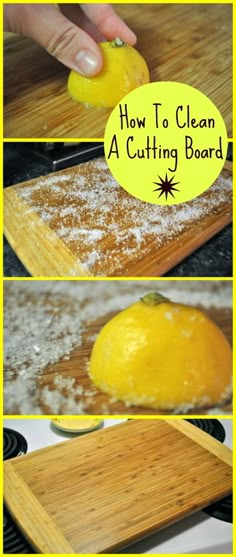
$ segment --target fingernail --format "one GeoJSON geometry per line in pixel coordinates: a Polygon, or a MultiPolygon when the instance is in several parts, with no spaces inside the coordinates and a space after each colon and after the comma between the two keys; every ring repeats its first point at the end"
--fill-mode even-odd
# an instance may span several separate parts
{"type": "Polygon", "coordinates": [[[82,50],[76,55],[75,60],[75,62],[76,68],[78,72],[83,74],[84,75],[89,75],[93,74],[96,69],[98,65],[98,59],[96,55],[96,54],[89,50],[82,50]]]}
{"type": "Polygon", "coordinates": [[[137,41],[137,37],[134,32],[131,31],[131,38],[132,44],[135,44],[137,41]]]}

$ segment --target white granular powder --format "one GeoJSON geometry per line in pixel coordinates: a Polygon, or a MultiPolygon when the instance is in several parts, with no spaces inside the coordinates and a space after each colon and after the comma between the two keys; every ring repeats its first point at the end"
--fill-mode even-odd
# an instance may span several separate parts
{"type": "MultiPolygon", "coordinates": [[[[66,245],[78,260],[82,263],[88,274],[96,276],[110,276],[119,274],[124,269],[128,268],[129,261],[136,262],[149,253],[150,249],[154,251],[176,238],[179,234],[209,215],[226,211],[226,205],[230,206],[232,187],[232,180],[221,175],[207,191],[192,201],[173,206],[157,206],[146,203],[132,197],[122,189],[113,177],[103,159],[96,159],[73,168],[31,181],[29,186],[24,185],[17,188],[18,195],[26,202],[30,210],[34,211],[66,245]]],[[[29,227],[34,225],[32,218],[29,222],[29,227]]]]}
{"type": "MultiPolygon", "coordinates": [[[[90,324],[100,318],[124,308],[151,290],[158,290],[173,301],[194,305],[200,305],[206,308],[230,308],[232,304],[231,281],[179,281],[167,280],[141,281],[99,280],[63,281],[10,281],[4,283],[4,346],[5,384],[4,407],[5,413],[38,414],[42,413],[42,400],[47,407],[49,414],[79,414],[88,413],[91,401],[97,391],[93,386],[85,389],[74,377],[55,374],[50,389],[45,385],[40,385],[40,381],[47,366],[62,360],[69,361],[71,353],[75,347],[82,347],[82,335],[86,328],[86,324],[90,324]]],[[[105,413],[112,413],[112,402],[105,413]]],[[[95,340],[94,334],[91,338],[95,340]]]]}

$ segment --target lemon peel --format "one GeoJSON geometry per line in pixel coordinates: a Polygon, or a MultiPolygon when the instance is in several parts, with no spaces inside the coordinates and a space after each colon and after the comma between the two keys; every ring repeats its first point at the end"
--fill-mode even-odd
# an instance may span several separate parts
{"type": "Polygon", "coordinates": [[[112,397],[129,405],[136,405],[161,410],[181,411],[181,409],[208,408],[225,403],[226,399],[230,397],[232,371],[231,348],[227,339],[218,326],[206,315],[198,309],[170,301],[156,293],[149,293],[140,300],[118,314],[107,323],[100,332],[93,347],[90,363],[89,374],[96,386],[112,397]]]}
{"type": "Polygon", "coordinates": [[[112,108],[127,94],[136,88],[149,82],[149,71],[146,63],[144,59],[136,49],[125,43],[121,39],[117,38],[114,41],[99,43],[103,57],[103,66],[101,71],[97,75],[89,77],[83,76],[72,70],[69,75],[67,87],[69,95],[78,102],[88,105],[97,106],[107,108],[112,108]]]}

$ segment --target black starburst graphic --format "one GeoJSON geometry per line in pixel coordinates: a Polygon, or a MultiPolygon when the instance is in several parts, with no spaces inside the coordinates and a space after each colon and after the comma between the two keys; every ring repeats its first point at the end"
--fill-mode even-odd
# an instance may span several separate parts
{"type": "Polygon", "coordinates": [[[159,187],[153,190],[154,191],[160,191],[160,193],[158,197],[159,198],[164,194],[167,201],[168,195],[170,195],[174,198],[175,197],[173,193],[173,191],[180,191],[173,186],[177,185],[181,182],[175,182],[174,184],[173,180],[175,176],[172,176],[169,180],[166,172],[165,180],[159,176],[158,177],[160,180],[160,182],[152,182],[155,184],[161,187],[159,187]]]}

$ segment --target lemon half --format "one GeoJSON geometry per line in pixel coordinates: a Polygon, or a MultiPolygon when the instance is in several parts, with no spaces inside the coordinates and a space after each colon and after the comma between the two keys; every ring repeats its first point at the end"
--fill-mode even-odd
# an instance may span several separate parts
{"type": "Polygon", "coordinates": [[[227,339],[217,325],[199,309],[171,302],[155,293],[150,293],[142,299],[118,314],[106,324],[100,332],[93,347],[90,364],[90,375],[96,386],[112,397],[129,405],[137,405],[154,409],[178,411],[183,413],[192,408],[210,407],[222,404],[230,398],[231,390],[232,362],[231,348],[227,339]]]}
{"type": "Polygon", "coordinates": [[[137,50],[119,39],[113,41],[100,43],[99,45],[102,51],[103,59],[103,66],[101,72],[95,76],[89,77],[83,76],[72,70],[69,75],[68,82],[68,91],[71,97],[78,102],[90,105],[109,108],[113,107],[127,94],[138,87],[149,82],[149,71],[146,63],[143,57],[139,54],[137,50]]]}

